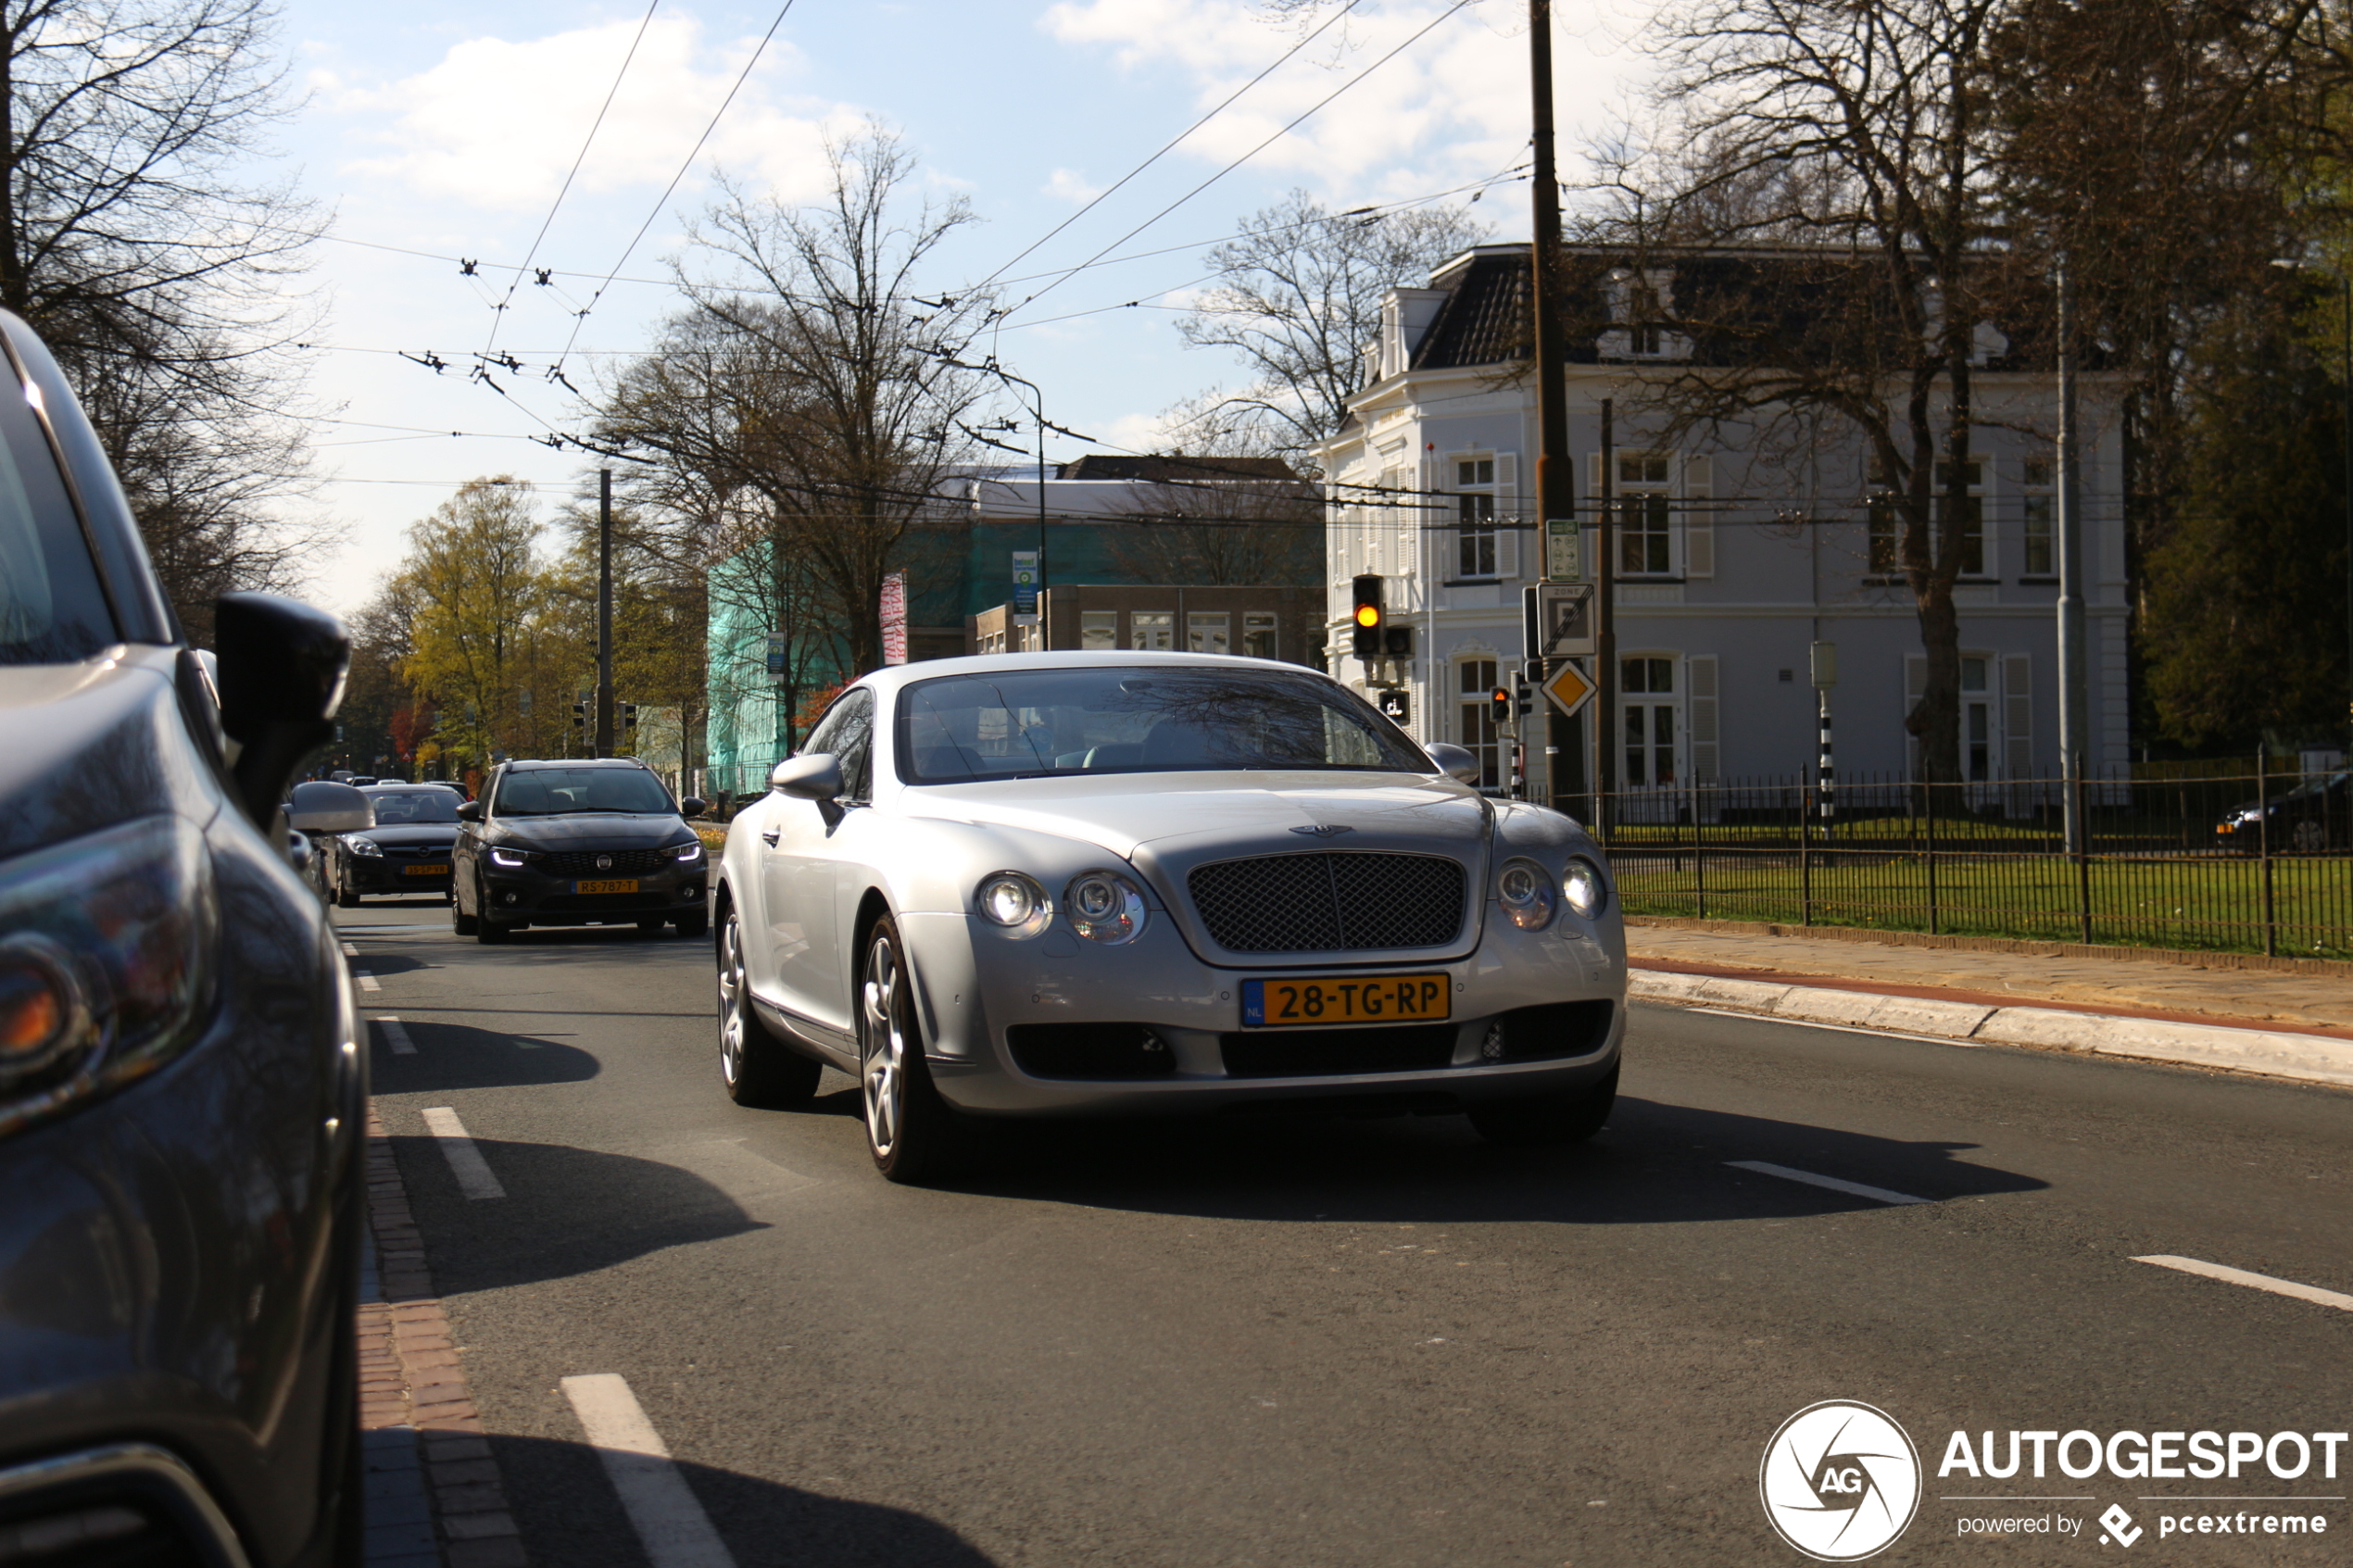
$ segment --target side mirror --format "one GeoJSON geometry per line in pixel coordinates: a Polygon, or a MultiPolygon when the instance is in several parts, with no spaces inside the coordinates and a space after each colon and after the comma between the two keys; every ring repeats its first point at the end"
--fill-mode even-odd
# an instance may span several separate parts
{"type": "Polygon", "coordinates": [[[770,777],[770,790],[794,797],[821,801],[837,798],[845,786],[838,759],[833,754],[814,753],[793,758],[777,764],[770,777]]]}
{"type": "Polygon", "coordinates": [[[682,816],[689,818],[700,817],[708,809],[708,803],[699,797],[686,797],[680,801],[680,809],[682,816]]]}
{"type": "Polygon", "coordinates": [[[215,621],[221,727],[232,747],[230,771],[247,817],[266,832],[302,759],[333,737],[333,719],[340,704],[348,668],[350,638],[340,621],[326,612],[279,596],[239,592],[217,600],[215,621]]]}
{"type": "Polygon", "coordinates": [[[481,803],[477,800],[467,800],[459,805],[455,813],[460,821],[471,822],[479,822],[482,817],[481,803]]]}
{"type": "Polygon", "coordinates": [[[1480,765],[1476,756],[1466,748],[1453,744],[1441,742],[1427,746],[1425,749],[1443,775],[1466,784],[1476,784],[1480,776],[1480,765]]]}
{"type": "Polygon", "coordinates": [[[286,808],[288,826],[296,833],[330,834],[363,831],[375,825],[372,801],[356,786],[326,781],[315,781],[296,784],[286,808]]]}

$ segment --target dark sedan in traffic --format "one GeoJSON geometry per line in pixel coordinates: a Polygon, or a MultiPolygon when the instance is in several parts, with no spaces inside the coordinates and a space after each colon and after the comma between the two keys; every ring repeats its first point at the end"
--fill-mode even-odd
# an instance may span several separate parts
{"type": "Polygon", "coordinates": [[[360,789],[373,809],[373,825],[364,831],[337,834],[324,843],[323,881],[336,905],[356,908],[366,895],[444,896],[449,888],[462,797],[452,787],[436,784],[379,784],[360,789]]]}
{"type": "Polygon", "coordinates": [[[2262,802],[2249,802],[2228,810],[2215,829],[2220,845],[2242,853],[2313,853],[2353,847],[2353,771],[2339,771],[2309,779],[2295,788],[2262,802]]]}
{"type": "Polygon", "coordinates": [[[454,854],[453,927],[493,944],[527,926],[633,923],[648,934],[673,923],[681,935],[700,936],[707,933],[708,858],[703,844],[683,817],[699,814],[705,803],[693,797],[675,803],[657,774],[635,759],[509,761],[494,770],[478,798],[459,809],[463,827],[454,854]]]}

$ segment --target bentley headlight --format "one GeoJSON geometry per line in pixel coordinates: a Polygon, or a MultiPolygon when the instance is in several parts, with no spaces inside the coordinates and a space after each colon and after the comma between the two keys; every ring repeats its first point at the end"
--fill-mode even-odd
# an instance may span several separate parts
{"type": "Polygon", "coordinates": [[[1591,862],[1582,859],[1572,859],[1563,877],[1562,888],[1564,897],[1570,909],[1580,918],[1591,920],[1600,913],[1606,902],[1607,884],[1601,871],[1591,862]]]}
{"type": "Polygon", "coordinates": [[[208,959],[217,944],[220,918],[210,860],[197,829],[176,816],[143,819],[0,865],[0,1135],[56,1114],[151,1072],[195,1036],[211,1001],[212,972],[208,959]]]}
{"type": "Polygon", "coordinates": [[[1507,860],[1498,873],[1496,887],[1498,900],[1515,925],[1524,930],[1540,930],[1549,923],[1554,912],[1554,897],[1548,873],[1534,862],[1524,859],[1507,860]]]}
{"type": "Polygon", "coordinates": [[[1041,885],[1023,872],[1007,871],[995,872],[983,879],[975,890],[975,905],[982,918],[1019,936],[1033,936],[1043,930],[1051,919],[1053,910],[1041,885]]]}
{"type": "Polygon", "coordinates": [[[1116,945],[1129,942],[1141,933],[1146,921],[1147,907],[1143,893],[1131,880],[1116,872],[1099,870],[1083,872],[1073,880],[1066,889],[1063,913],[1078,935],[1099,943],[1116,945]]]}
{"type": "Polygon", "coordinates": [[[381,858],[384,850],[377,842],[366,835],[347,835],[345,842],[349,853],[365,858],[381,858]]]}

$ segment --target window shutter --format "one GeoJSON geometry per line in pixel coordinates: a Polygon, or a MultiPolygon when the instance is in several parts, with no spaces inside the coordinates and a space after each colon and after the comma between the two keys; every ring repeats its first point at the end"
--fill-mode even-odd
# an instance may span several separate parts
{"type": "Polygon", "coordinates": [[[2021,655],[2003,659],[2005,768],[2008,777],[2017,781],[2031,778],[2033,770],[2032,713],[2031,688],[2031,656],[2021,655]]]}
{"type": "Polygon", "coordinates": [[[1596,497],[1600,495],[1602,489],[1603,471],[1602,456],[1597,450],[1589,454],[1586,466],[1589,494],[1596,497]]]}
{"type": "Polygon", "coordinates": [[[1508,583],[1519,576],[1520,533],[1516,525],[1522,514],[1518,492],[1516,453],[1499,452],[1494,457],[1495,487],[1494,493],[1497,525],[1497,567],[1499,578],[1508,583]]]}
{"type": "Polygon", "coordinates": [[[1692,455],[1685,458],[1683,480],[1685,577],[1690,578],[1712,578],[1715,573],[1715,551],[1714,511],[1709,504],[1712,494],[1712,458],[1705,455],[1692,455]]]}
{"type": "MultiPolygon", "coordinates": [[[[1927,682],[1926,659],[1924,655],[1906,656],[1905,666],[1906,694],[1902,719],[1906,720],[1924,694],[1927,682]]],[[[1908,744],[1907,750],[1915,778],[1919,777],[1922,768],[1922,755],[1919,738],[1906,732],[1908,744]]]]}
{"type": "Polygon", "coordinates": [[[1694,784],[1713,784],[1720,778],[1718,664],[1717,656],[1694,656],[1688,659],[1689,729],[1691,746],[1691,778],[1694,784]]]}

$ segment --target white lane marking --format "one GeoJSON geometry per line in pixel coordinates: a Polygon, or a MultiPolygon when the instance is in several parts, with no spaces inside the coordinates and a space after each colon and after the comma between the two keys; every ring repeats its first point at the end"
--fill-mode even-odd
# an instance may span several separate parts
{"type": "Polygon", "coordinates": [[[2133,1261],[2242,1286],[2353,1312],[2353,1296],[2271,1276],[2194,1259],[2171,1255],[2136,1256],[2133,1261]]]}
{"type": "Polygon", "coordinates": [[[354,972],[354,977],[361,990],[367,992],[379,992],[381,987],[375,976],[370,972],[357,969],[354,972]]]}
{"type": "Polygon", "coordinates": [[[469,1199],[504,1198],[505,1190],[488,1166],[454,1109],[450,1108],[428,1108],[422,1112],[428,1128],[438,1142],[461,1190],[469,1199]]]}
{"type": "Polygon", "coordinates": [[[1793,1169],[1764,1161],[1736,1160],[1726,1162],[1729,1166],[1894,1205],[1925,1204],[1932,1200],[1891,1190],[1793,1169]]]}
{"type": "Polygon", "coordinates": [[[359,957],[359,951],[355,945],[347,941],[341,944],[343,953],[347,957],[359,957]]]}
{"type": "Polygon", "coordinates": [[[397,1016],[382,1016],[373,1020],[382,1030],[392,1054],[411,1055],[416,1054],[416,1047],[397,1016]]]}
{"type": "Polygon", "coordinates": [[[565,1376],[560,1385],[613,1486],[654,1568],[735,1568],[735,1562],[622,1375],[606,1374],[565,1376]]]}

